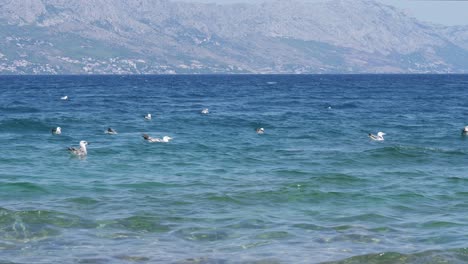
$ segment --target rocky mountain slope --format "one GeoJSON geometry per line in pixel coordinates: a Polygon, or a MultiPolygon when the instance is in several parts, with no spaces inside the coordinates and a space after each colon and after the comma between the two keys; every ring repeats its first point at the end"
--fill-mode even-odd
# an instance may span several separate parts
{"type": "Polygon", "coordinates": [[[224,5],[185,3],[162,0],[0,0],[0,74],[88,74],[193,73],[411,73],[442,72],[468,73],[468,27],[447,27],[423,23],[395,8],[369,0],[331,0],[324,3],[305,3],[285,0],[260,4],[244,4],[224,5]]]}

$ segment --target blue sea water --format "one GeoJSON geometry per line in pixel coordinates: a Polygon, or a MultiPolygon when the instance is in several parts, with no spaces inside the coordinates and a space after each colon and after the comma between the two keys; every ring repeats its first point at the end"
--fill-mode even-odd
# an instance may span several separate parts
{"type": "Polygon", "coordinates": [[[0,76],[0,263],[360,263],[468,263],[468,138],[461,137],[461,129],[468,124],[468,75],[207,75],[200,76],[0,76]],[[71,156],[65,148],[77,145],[80,140],[89,141],[88,156],[82,159],[71,156]],[[166,144],[145,142],[142,137],[143,132],[155,137],[172,136],[174,140],[166,144]],[[385,142],[371,141],[367,135],[380,131],[386,132],[385,142]],[[118,130],[117,136],[103,134],[107,126],[118,130]],[[51,135],[50,129],[61,126],[63,135],[51,135]],[[265,127],[265,135],[256,135],[256,127],[265,127]],[[202,108],[209,108],[210,114],[200,115],[202,108]],[[148,112],[154,119],[148,122],[143,118],[148,112]],[[69,96],[69,101],[59,100],[63,95],[69,96]]]}

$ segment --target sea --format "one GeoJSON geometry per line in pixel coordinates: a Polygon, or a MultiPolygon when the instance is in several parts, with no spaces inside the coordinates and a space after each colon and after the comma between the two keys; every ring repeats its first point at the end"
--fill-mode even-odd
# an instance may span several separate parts
{"type": "Polygon", "coordinates": [[[0,263],[164,263],[185,264],[348,263],[468,263],[468,136],[462,136],[461,130],[468,124],[468,75],[159,75],[139,76],[0,76],[0,263]],[[88,156],[78,157],[70,154],[66,147],[77,146],[82,139],[88,142],[88,156]],[[167,143],[149,143],[142,138],[143,133],[159,138],[169,136],[174,139],[167,143]],[[385,132],[384,141],[372,141],[367,134],[385,132]],[[62,127],[61,136],[50,133],[54,127],[62,127]],[[116,136],[103,133],[110,127],[117,131],[116,136]],[[256,134],[256,128],[264,128],[265,134],[256,134]],[[204,108],[209,108],[209,114],[200,114],[204,108]],[[152,113],[152,121],[143,117],[152,113]]]}

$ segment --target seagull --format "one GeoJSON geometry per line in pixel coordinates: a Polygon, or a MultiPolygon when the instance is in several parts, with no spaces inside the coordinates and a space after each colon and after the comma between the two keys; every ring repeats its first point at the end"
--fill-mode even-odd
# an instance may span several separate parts
{"type": "Polygon", "coordinates": [[[68,100],[68,96],[63,96],[59,99],[64,100],[68,100]]]}
{"type": "Polygon", "coordinates": [[[208,108],[206,108],[202,110],[201,113],[202,114],[209,114],[209,112],[208,108]]]}
{"type": "Polygon", "coordinates": [[[105,132],[107,134],[113,135],[118,134],[116,133],[118,132],[113,129],[109,127],[105,132]]]}
{"type": "Polygon", "coordinates": [[[143,138],[147,141],[151,143],[156,143],[154,142],[163,143],[167,143],[171,140],[174,139],[168,136],[164,136],[161,140],[161,138],[155,138],[151,137],[147,134],[143,134],[143,138]]]}
{"type": "Polygon", "coordinates": [[[57,127],[55,128],[54,128],[51,130],[52,134],[59,135],[61,134],[61,127],[57,127]]]}
{"type": "Polygon", "coordinates": [[[462,130],[462,135],[467,136],[468,134],[468,126],[465,126],[462,130]]]}
{"type": "Polygon", "coordinates": [[[82,157],[87,155],[87,149],[86,147],[89,143],[85,141],[81,140],[83,141],[80,141],[80,148],[78,149],[74,147],[68,147],[68,150],[73,154],[82,157]]]}
{"type": "Polygon", "coordinates": [[[382,136],[386,135],[386,134],[382,132],[378,132],[377,135],[374,135],[370,133],[368,135],[372,140],[379,141],[383,141],[384,139],[384,137],[382,136]]]}
{"type": "Polygon", "coordinates": [[[257,128],[256,131],[257,134],[264,134],[264,128],[257,128]]]}
{"type": "Polygon", "coordinates": [[[152,118],[151,114],[149,112],[145,117],[146,120],[151,120],[152,118]]]}

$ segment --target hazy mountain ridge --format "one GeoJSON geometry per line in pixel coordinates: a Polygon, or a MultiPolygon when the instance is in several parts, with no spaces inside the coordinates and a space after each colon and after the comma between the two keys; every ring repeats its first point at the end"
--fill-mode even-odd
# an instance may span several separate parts
{"type": "Polygon", "coordinates": [[[422,23],[395,8],[366,0],[334,0],[324,3],[306,3],[283,1],[254,5],[243,4],[227,5],[183,3],[160,0],[86,0],[26,0],[22,1],[0,0],[0,73],[7,74],[50,73],[54,74],[67,73],[220,73],[291,73],[430,72],[468,72],[468,27],[444,27],[422,23]]]}

